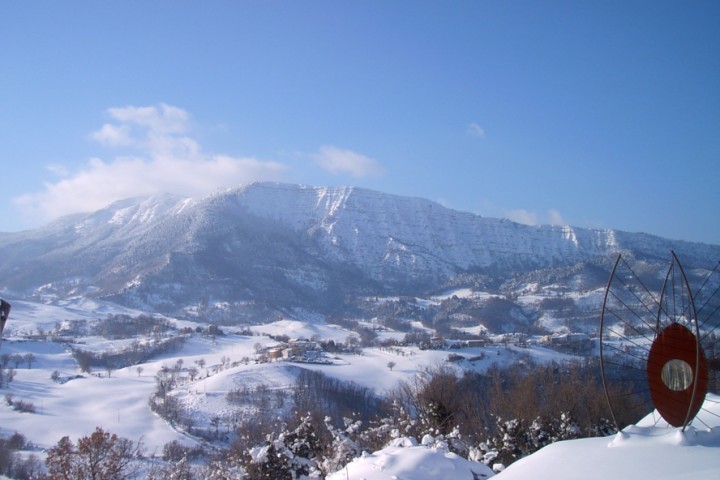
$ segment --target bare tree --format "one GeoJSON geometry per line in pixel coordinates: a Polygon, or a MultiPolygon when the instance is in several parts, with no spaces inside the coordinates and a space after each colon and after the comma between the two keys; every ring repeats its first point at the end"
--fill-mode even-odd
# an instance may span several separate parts
{"type": "Polygon", "coordinates": [[[26,353],[23,357],[23,359],[27,365],[29,370],[32,366],[36,359],[36,356],[32,353],[26,353]]]}
{"type": "Polygon", "coordinates": [[[477,415],[475,408],[480,403],[475,393],[470,389],[460,387],[459,379],[453,370],[443,366],[426,368],[410,381],[401,381],[394,393],[394,397],[406,411],[412,411],[416,413],[420,429],[427,431],[435,431],[445,434],[449,433],[455,426],[469,424],[472,418],[477,415]]]}
{"type": "Polygon", "coordinates": [[[397,364],[393,361],[390,361],[387,363],[387,367],[388,367],[391,372],[396,365],[397,364]]]}
{"type": "Polygon", "coordinates": [[[23,355],[19,354],[14,354],[11,356],[11,360],[14,364],[16,369],[19,368],[20,363],[23,363],[24,359],[23,355]]]}
{"type": "Polygon", "coordinates": [[[201,369],[203,369],[205,367],[206,363],[206,361],[202,358],[200,359],[195,361],[195,364],[201,369]]]}
{"type": "Polygon", "coordinates": [[[217,416],[213,416],[210,420],[211,425],[213,425],[215,429],[215,433],[217,437],[219,434],[219,426],[221,422],[221,418],[220,417],[216,415],[217,416]]]}
{"type": "Polygon", "coordinates": [[[119,480],[131,478],[137,473],[136,459],[143,449],[140,442],[136,443],[109,433],[98,427],[91,435],[79,439],[76,446],[67,436],[62,438],[57,445],[49,450],[45,463],[48,469],[48,477],[53,480],[119,480]]]}

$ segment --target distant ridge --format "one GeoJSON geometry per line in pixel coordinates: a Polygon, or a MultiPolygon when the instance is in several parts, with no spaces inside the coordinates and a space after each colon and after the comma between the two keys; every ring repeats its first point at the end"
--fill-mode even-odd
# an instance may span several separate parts
{"type": "Polygon", "coordinates": [[[0,236],[0,290],[19,297],[42,297],[49,301],[77,296],[103,297],[132,306],[176,312],[203,302],[229,302],[269,310],[296,308],[325,312],[341,311],[349,297],[367,295],[421,295],[470,278],[490,278],[496,286],[516,275],[546,269],[569,268],[582,264],[607,265],[618,252],[660,268],[674,249],[689,267],[712,267],[720,257],[720,246],[673,241],[646,234],[556,226],[530,226],[449,209],[426,199],[392,195],[355,187],[319,187],[274,183],[254,183],[199,199],[167,195],[122,200],[91,214],[65,217],[39,229],[0,236]]]}

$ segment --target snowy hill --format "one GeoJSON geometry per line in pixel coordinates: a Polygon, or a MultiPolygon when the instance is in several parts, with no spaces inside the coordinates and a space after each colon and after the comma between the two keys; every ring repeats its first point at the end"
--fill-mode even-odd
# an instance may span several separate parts
{"type": "MultiPolygon", "coordinates": [[[[534,282],[540,288],[553,283],[574,292],[603,288],[612,259],[619,251],[647,264],[649,270],[664,271],[670,250],[675,250],[688,267],[711,268],[720,256],[720,246],[673,241],[644,234],[575,228],[568,226],[528,226],[453,210],[423,199],[396,196],[352,187],[315,187],[267,183],[256,183],[201,199],[180,198],[167,195],[121,201],[95,213],[64,218],[34,231],[0,235],[0,254],[4,260],[0,268],[0,290],[8,297],[53,301],[84,297],[105,298],[131,307],[177,315],[189,308],[206,314],[217,305],[223,305],[225,318],[275,320],[278,313],[300,308],[313,312],[340,314],[352,307],[347,300],[359,297],[398,295],[423,296],[450,288],[479,286],[493,293],[523,282],[534,282]]],[[[531,322],[543,316],[541,312],[527,316],[531,322]]]]}
{"type": "MultiPolygon", "coordinates": [[[[106,315],[139,314],[108,302],[84,300],[55,306],[22,301],[15,301],[0,352],[6,356],[33,354],[33,365],[15,364],[14,379],[1,388],[6,401],[0,406],[0,436],[6,438],[19,431],[33,444],[33,449],[22,454],[40,456],[65,434],[74,440],[90,433],[98,426],[129,439],[141,439],[149,454],[159,455],[170,441],[192,448],[222,439],[238,421],[256,422],[260,406],[230,401],[231,392],[264,391],[271,415],[279,415],[292,392],[299,372],[312,370],[365,387],[378,394],[386,393],[400,382],[411,379],[426,366],[447,362],[449,350],[423,350],[413,346],[403,347],[402,352],[374,347],[364,349],[361,355],[337,353],[331,357],[331,364],[256,362],[259,351],[279,344],[273,337],[294,332],[339,342],[353,332],[336,325],[287,319],[253,328],[253,334],[228,331],[220,337],[186,333],[182,347],[125,367],[82,372],[71,349],[107,354],[151,341],[151,337],[103,338],[91,329],[84,334],[72,333],[73,325],[95,325],[106,315]],[[148,401],[156,390],[163,372],[174,371],[183,379],[169,394],[186,413],[184,419],[169,421],[152,411],[148,401]],[[222,435],[209,439],[199,436],[214,430],[222,435]],[[33,407],[27,411],[15,408],[20,401],[33,407]],[[191,377],[190,369],[196,367],[196,377],[191,377]]],[[[503,479],[547,478],[552,479],[596,478],[600,479],[671,478],[716,479],[720,473],[720,396],[709,393],[698,420],[684,432],[657,423],[653,414],[615,436],[558,442],[514,463],[496,477],[503,479]]],[[[442,439],[400,437],[376,452],[361,453],[343,469],[328,476],[332,480],[345,478],[473,480],[493,475],[487,466],[451,453],[442,439]]],[[[480,371],[495,365],[507,366],[521,362],[562,362],[574,357],[538,346],[489,345],[453,351],[473,359],[462,366],[480,371]]],[[[171,320],[175,328],[193,332],[205,325],[183,320],[171,320]]],[[[178,337],[178,329],[166,333],[169,337],[178,337]]],[[[394,332],[380,333],[390,338],[394,332]]]]}

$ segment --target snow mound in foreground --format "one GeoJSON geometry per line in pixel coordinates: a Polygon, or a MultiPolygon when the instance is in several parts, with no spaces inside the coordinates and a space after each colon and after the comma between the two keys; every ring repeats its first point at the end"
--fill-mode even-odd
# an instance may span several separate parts
{"type": "Polygon", "coordinates": [[[684,431],[664,425],[655,411],[637,424],[628,427],[613,437],[580,439],[560,442],[550,445],[531,455],[514,463],[496,477],[500,480],[524,480],[534,478],[557,480],[573,480],[581,478],[585,480],[660,479],[720,480],[720,395],[708,394],[702,409],[694,423],[684,431]]]}
{"type": "MultiPolygon", "coordinates": [[[[494,477],[500,480],[546,479],[551,480],[630,480],[645,479],[720,480],[720,395],[708,394],[696,421],[684,431],[664,425],[655,411],[639,422],[610,437],[581,439],[558,442],[514,463],[494,477]]],[[[327,480],[361,479],[366,480],[472,480],[493,477],[493,472],[483,464],[466,460],[436,445],[418,445],[415,440],[404,438],[396,440],[387,447],[372,454],[364,453],[362,457],[354,460],[344,469],[329,476],[327,480]]]]}
{"type": "Polygon", "coordinates": [[[483,464],[467,460],[441,447],[418,445],[416,441],[406,438],[402,438],[394,441],[387,447],[372,454],[364,453],[361,457],[354,460],[343,469],[328,476],[326,480],[341,480],[352,479],[375,480],[405,479],[420,480],[476,480],[493,476],[493,471],[483,464]]]}

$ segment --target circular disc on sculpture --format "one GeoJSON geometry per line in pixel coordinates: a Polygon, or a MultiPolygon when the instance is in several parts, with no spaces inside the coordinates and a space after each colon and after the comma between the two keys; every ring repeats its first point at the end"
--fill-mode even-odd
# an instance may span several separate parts
{"type": "Polygon", "coordinates": [[[659,414],[673,427],[681,427],[697,415],[707,392],[708,374],[706,358],[694,334],[680,323],[673,323],[665,328],[652,343],[647,360],[647,376],[652,401],[659,414]]]}

